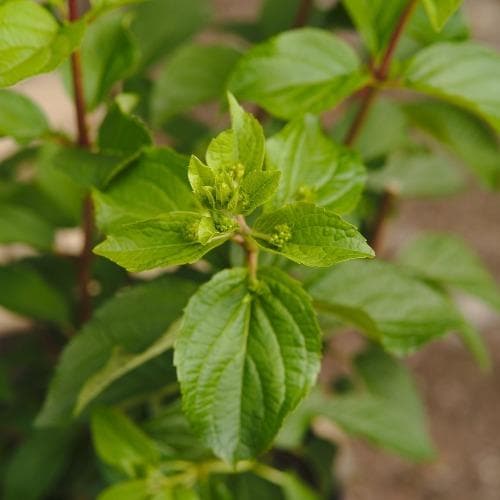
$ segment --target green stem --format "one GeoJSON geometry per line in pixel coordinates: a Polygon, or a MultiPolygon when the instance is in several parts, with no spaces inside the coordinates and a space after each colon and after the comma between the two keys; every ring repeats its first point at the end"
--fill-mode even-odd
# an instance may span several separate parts
{"type": "Polygon", "coordinates": [[[259,249],[257,245],[251,237],[251,228],[247,224],[243,215],[237,216],[237,220],[240,230],[240,234],[241,238],[236,240],[243,248],[246,253],[247,268],[248,268],[250,278],[252,283],[256,283],[257,281],[258,257],[259,249]]]}

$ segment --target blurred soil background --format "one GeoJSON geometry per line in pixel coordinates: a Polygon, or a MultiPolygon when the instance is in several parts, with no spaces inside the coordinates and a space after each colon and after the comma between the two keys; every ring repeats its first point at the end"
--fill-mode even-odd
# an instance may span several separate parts
{"type": "MultiPolygon", "coordinates": [[[[433,343],[408,359],[428,408],[430,429],[439,451],[438,460],[429,464],[412,464],[358,441],[350,441],[342,454],[341,473],[346,485],[345,500],[500,500],[500,318],[491,314],[481,304],[464,298],[464,305],[469,317],[484,334],[493,358],[493,369],[488,375],[481,372],[456,338],[452,337],[433,343]]],[[[500,283],[500,195],[478,189],[471,178],[469,191],[440,201],[404,201],[386,226],[384,254],[391,255],[422,230],[449,231],[462,236],[476,251],[500,283]]],[[[18,90],[34,98],[48,115],[54,127],[73,131],[73,109],[58,77],[54,75],[43,75],[17,86],[18,90]]],[[[465,5],[474,38],[500,49],[500,0],[466,0],[465,5]]],[[[252,19],[258,11],[260,0],[214,0],[218,20],[252,19]]],[[[22,319],[0,309],[0,334],[26,326],[22,319]]],[[[25,250],[15,247],[0,250],[0,263],[25,250]]],[[[0,143],[0,157],[11,150],[13,145],[4,139],[0,143]]],[[[78,248],[78,233],[70,235],[70,242],[78,248]]]]}

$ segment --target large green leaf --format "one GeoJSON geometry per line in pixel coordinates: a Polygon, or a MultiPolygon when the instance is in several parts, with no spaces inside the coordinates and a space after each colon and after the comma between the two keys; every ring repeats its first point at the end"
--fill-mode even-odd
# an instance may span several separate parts
{"type": "Polygon", "coordinates": [[[21,94],[8,90],[0,90],[0,137],[5,136],[9,136],[14,138],[21,143],[30,141],[39,138],[49,131],[49,126],[43,112],[29,99],[21,94]]]}
{"type": "Polygon", "coordinates": [[[218,45],[209,46],[194,44],[187,44],[176,51],[164,66],[160,75],[155,81],[151,98],[151,114],[153,121],[157,124],[163,124],[174,115],[186,111],[199,104],[220,98],[223,94],[226,86],[226,82],[233,67],[240,56],[240,52],[228,46],[218,45]]]}
{"type": "Polygon", "coordinates": [[[42,430],[34,430],[18,448],[7,466],[5,473],[5,480],[2,497],[5,500],[39,500],[47,497],[53,484],[57,481],[67,465],[74,434],[70,429],[44,429],[42,430]]]}
{"type": "Polygon", "coordinates": [[[310,266],[321,267],[327,267],[346,260],[372,257],[375,253],[367,244],[363,236],[358,232],[354,226],[344,220],[334,212],[305,202],[298,202],[260,216],[253,227],[252,236],[258,243],[262,247],[269,251],[280,254],[296,262],[310,266]]]}
{"type": "Polygon", "coordinates": [[[181,315],[182,309],[195,288],[195,284],[172,276],[165,276],[155,281],[127,289],[109,301],[96,312],[91,320],[78,335],[73,338],[64,351],[49,389],[49,393],[37,421],[38,425],[61,425],[71,419],[79,393],[87,380],[106,366],[117,348],[121,348],[123,353],[138,354],[148,349],[157,339],[161,337],[174,321],[181,315]]]}
{"type": "Polygon", "coordinates": [[[498,82],[500,78],[500,55],[492,49],[470,42],[460,43],[442,43],[431,46],[423,50],[411,59],[403,74],[404,84],[409,88],[432,95],[459,105],[468,109],[479,115],[498,131],[500,131],[500,95],[498,91],[498,82]]]}
{"type": "Polygon", "coordinates": [[[140,150],[148,146],[152,146],[152,139],[150,133],[142,121],[133,115],[125,113],[118,103],[114,103],[109,110],[99,129],[98,138],[98,145],[101,151],[109,154],[113,154],[125,157],[133,156],[140,150]]]}
{"type": "Polygon", "coordinates": [[[421,236],[404,248],[400,256],[400,261],[414,270],[421,276],[444,285],[460,289],[483,300],[500,311],[500,289],[479,259],[468,247],[463,240],[450,234],[429,233],[421,236]]]}
{"type": "Polygon", "coordinates": [[[345,263],[332,269],[320,272],[310,280],[308,290],[316,301],[320,311],[333,314],[347,322],[355,325],[371,337],[379,341],[387,349],[397,354],[411,352],[421,345],[450,331],[461,327],[462,321],[448,300],[437,290],[393,264],[379,261],[345,263]]]}
{"type": "Polygon", "coordinates": [[[0,68],[0,87],[5,87],[31,76],[53,70],[66,59],[79,43],[83,33],[84,27],[83,23],[59,26],[55,18],[45,9],[36,2],[29,0],[8,0],[0,4],[0,52],[2,56],[2,64],[0,68]]]}
{"type": "MultiPolygon", "coordinates": [[[[355,141],[355,148],[360,154],[364,160],[377,160],[392,152],[408,142],[407,125],[407,120],[401,108],[400,104],[386,98],[379,97],[373,104],[368,111],[363,125],[355,141]]],[[[344,117],[337,121],[332,131],[332,135],[339,142],[343,141],[357,114],[359,107],[355,105],[349,108],[344,117]]]]}
{"type": "Polygon", "coordinates": [[[356,206],[365,181],[365,170],[357,155],[334,143],[324,135],[318,118],[311,115],[306,115],[292,121],[278,133],[267,141],[267,159],[270,167],[278,169],[281,173],[280,183],[272,204],[276,206],[299,200],[312,202],[330,208],[339,213],[349,212],[356,206]]]}
{"type": "Polygon", "coordinates": [[[185,0],[181,2],[177,0],[149,0],[140,4],[135,10],[131,28],[138,42],[141,53],[141,66],[147,66],[165,56],[174,48],[200,30],[210,19],[209,3],[204,0],[185,0]]]}
{"type": "Polygon", "coordinates": [[[355,370],[365,386],[353,394],[328,398],[317,393],[310,403],[314,413],[326,416],[332,419],[349,434],[362,437],[407,458],[415,460],[427,460],[433,458],[435,452],[426,427],[426,421],[423,406],[410,373],[403,364],[378,349],[370,348],[355,359],[355,370]]]}
{"type": "Polygon", "coordinates": [[[445,155],[433,154],[426,152],[410,152],[401,151],[390,156],[386,165],[381,169],[371,172],[369,178],[369,185],[373,188],[383,191],[388,190],[400,197],[407,198],[414,198],[441,197],[454,194],[462,190],[465,186],[465,178],[458,165],[453,165],[445,155]]]}
{"type": "Polygon", "coordinates": [[[471,113],[455,106],[444,102],[427,100],[405,105],[404,110],[413,124],[436,140],[441,143],[477,174],[484,184],[490,187],[500,187],[500,148],[497,136],[484,122],[471,113]]]}
{"type": "Polygon", "coordinates": [[[135,222],[155,217],[163,213],[182,210],[193,210],[199,207],[188,185],[187,172],[188,159],[172,150],[165,148],[151,148],[145,150],[140,157],[112,181],[105,191],[94,191],[94,197],[97,225],[105,232],[126,223],[135,222]]]}
{"type": "Polygon", "coordinates": [[[302,400],[314,383],[318,371],[321,345],[319,328],[308,296],[295,281],[276,269],[263,269],[259,271],[257,284],[251,284],[247,270],[237,268],[220,272],[208,283],[202,286],[189,302],[175,349],[175,362],[183,396],[183,407],[192,426],[206,444],[212,448],[215,454],[230,462],[254,457],[266,449],[279,429],[285,416],[302,400]]]}
{"type": "Polygon", "coordinates": [[[228,86],[238,98],[255,102],[271,113],[281,118],[291,118],[306,112],[318,113],[332,107],[364,85],[368,79],[360,70],[360,63],[353,49],[340,39],[325,31],[308,28],[283,33],[250,50],[237,64],[228,86]]]}
{"type": "Polygon", "coordinates": [[[139,60],[139,54],[135,40],[124,23],[122,14],[102,16],[89,26],[81,48],[84,80],[84,88],[87,108],[93,109],[107,98],[112,86],[117,82],[130,75],[135,68],[139,60]]]}
{"type": "Polygon", "coordinates": [[[407,3],[407,0],[393,0],[389,1],[383,0],[342,0],[345,6],[370,52],[376,56],[380,55],[388,43],[395,26],[403,11],[407,3]]]}
{"type": "Polygon", "coordinates": [[[91,424],[93,443],[99,457],[106,463],[120,470],[131,477],[136,477],[139,468],[143,468],[148,465],[154,465],[160,460],[160,452],[154,441],[149,438],[140,428],[123,413],[118,410],[109,408],[98,408],[92,412],[91,424]]]}
{"type": "Polygon", "coordinates": [[[37,319],[59,323],[63,325],[69,323],[70,315],[68,304],[64,296],[41,276],[35,268],[25,263],[14,263],[0,268],[0,304],[13,312],[37,319]]]}
{"type": "Polygon", "coordinates": [[[423,0],[425,8],[433,26],[436,31],[440,31],[444,26],[448,20],[460,6],[464,0],[423,0]]]}
{"type": "Polygon", "coordinates": [[[54,228],[35,211],[25,207],[6,202],[0,204],[0,243],[25,243],[39,249],[48,250],[52,247],[54,232],[54,228]]]}
{"type": "Polygon", "coordinates": [[[212,249],[222,244],[230,238],[235,229],[234,225],[219,231],[215,226],[212,218],[196,212],[171,212],[143,221],[129,224],[116,228],[107,236],[106,240],[95,247],[94,252],[108,258],[130,271],[141,271],[158,267],[165,267],[196,262],[205,254],[212,249]]]}
{"type": "Polygon", "coordinates": [[[131,158],[124,157],[120,154],[100,153],[95,153],[82,148],[59,146],[51,158],[53,167],[79,185],[86,188],[92,187],[105,188],[111,180],[115,176],[126,167],[131,158]]]}

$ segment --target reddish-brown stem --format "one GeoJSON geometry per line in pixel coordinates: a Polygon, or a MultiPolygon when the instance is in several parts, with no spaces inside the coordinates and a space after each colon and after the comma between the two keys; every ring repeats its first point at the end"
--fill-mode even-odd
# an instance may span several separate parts
{"type": "MultiPolygon", "coordinates": [[[[83,247],[79,258],[78,279],[78,284],[80,303],[79,317],[80,323],[84,323],[90,318],[92,310],[91,299],[89,291],[89,283],[91,279],[92,253],[93,219],[93,209],[91,197],[87,195],[84,200],[82,212],[82,227],[84,238],[83,247]]],[[[90,142],[86,120],[86,110],[81,60],[80,51],[76,50],[71,54],[71,67],[77,129],[78,133],[77,142],[80,147],[85,148],[90,148],[90,142]]],[[[69,20],[73,22],[79,19],[78,0],[68,0],[69,20]]]]}
{"type": "Polygon", "coordinates": [[[375,75],[378,79],[383,81],[388,77],[392,61],[399,41],[419,1],[420,0],[409,0],[402,12],[400,17],[391,36],[387,47],[384,53],[379,66],[374,71],[375,75]]]}
{"type": "MultiPolygon", "coordinates": [[[[409,0],[402,12],[393,32],[392,33],[387,46],[378,65],[372,64],[372,72],[374,79],[378,82],[384,82],[389,77],[391,65],[398,43],[418,3],[418,0],[409,0]]],[[[377,254],[381,249],[382,237],[386,219],[391,211],[395,201],[395,195],[387,189],[383,194],[376,211],[371,227],[368,232],[368,239],[370,244],[377,254]]],[[[371,85],[363,90],[359,109],[350,128],[347,133],[344,141],[346,145],[353,146],[360,134],[368,116],[370,110],[375,100],[379,93],[379,88],[375,85],[371,85]]]]}
{"type": "Polygon", "coordinates": [[[396,200],[395,193],[388,189],[386,189],[382,194],[372,223],[368,235],[368,242],[377,255],[380,253],[382,249],[383,236],[384,232],[385,222],[393,208],[396,200]]]}
{"type": "MultiPolygon", "coordinates": [[[[388,45],[383,54],[379,65],[372,65],[372,71],[374,78],[380,82],[386,80],[389,75],[391,64],[399,41],[409,20],[417,5],[419,0],[409,0],[407,4],[403,10],[394,30],[391,35],[388,45]]],[[[357,139],[362,129],[368,115],[370,109],[378,93],[378,88],[372,85],[364,89],[359,109],[356,116],[345,138],[345,144],[352,146],[357,139]]]]}
{"type": "Polygon", "coordinates": [[[313,5],[313,0],[301,0],[293,25],[293,28],[297,28],[302,27],[306,25],[309,18],[310,12],[313,5]]]}
{"type": "Polygon", "coordinates": [[[368,87],[363,89],[363,93],[358,111],[344,140],[344,143],[348,146],[352,146],[358,137],[364,124],[373,103],[378,93],[378,89],[375,87],[368,87]]]}

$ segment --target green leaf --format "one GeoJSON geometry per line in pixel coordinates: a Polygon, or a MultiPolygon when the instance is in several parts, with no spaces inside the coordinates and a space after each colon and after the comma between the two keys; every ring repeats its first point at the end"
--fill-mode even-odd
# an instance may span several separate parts
{"type": "Polygon", "coordinates": [[[319,113],[334,106],[366,84],[368,77],[361,72],[359,60],[352,48],[340,39],[325,31],[311,28],[306,28],[281,34],[250,50],[237,64],[228,86],[238,98],[255,102],[271,113],[281,118],[289,119],[306,112],[319,113]]]}
{"type": "Polygon", "coordinates": [[[99,129],[98,138],[97,143],[101,151],[107,153],[127,157],[135,155],[140,150],[148,146],[152,146],[152,138],[150,133],[146,127],[140,119],[130,114],[125,113],[118,103],[114,103],[109,110],[99,129]]]}
{"type": "Polygon", "coordinates": [[[489,48],[470,42],[460,43],[442,43],[431,46],[423,50],[411,59],[403,74],[404,82],[407,87],[448,101],[470,110],[479,115],[498,131],[500,131],[500,95],[497,91],[497,84],[500,77],[500,55],[489,48]]]}
{"type": "Polygon", "coordinates": [[[500,187],[500,148],[497,136],[486,124],[471,113],[448,103],[436,101],[419,101],[418,103],[405,105],[404,109],[412,123],[421,130],[428,134],[434,139],[445,146],[449,151],[461,160],[478,175],[484,184],[490,187],[500,187]]]}
{"type": "Polygon", "coordinates": [[[25,243],[41,250],[49,250],[52,246],[54,234],[54,230],[52,226],[37,213],[31,209],[13,204],[0,202],[0,243],[25,243]]]}
{"type": "Polygon", "coordinates": [[[47,498],[51,488],[57,481],[67,466],[70,459],[70,450],[73,440],[73,431],[65,429],[34,430],[17,448],[12,458],[6,467],[2,498],[6,500],[36,500],[47,498]]]}
{"type": "Polygon", "coordinates": [[[459,328],[462,322],[447,298],[434,288],[414,277],[399,266],[381,261],[353,262],[343,264],[332,269],[319,272],[309,282],[308,290],[317,302],[320,310],[334,314],[364,331],[372,338],[376,339],[388,350],[396,354],[409,353],[430,340],[442,336],[451,330],[459,328]],[[329,304],[344,306],[350,314],[344,315],[341,308],[337,310],[329,310],[329,304]],[[356,309],[361,311],[360,321],[355,314],[356,309]],[[368,330],[371,325],[376,325],[376,330],[368,330]]]}
{"type": "Polygon", "coordinates": [[[131,354],[125,351],[119,346],[114,349],[108,362],[102,369],[94,374],[87,380],[79,393],[74,412],[76,416],[81,413],[88,405],[92,401],[115,381],[152,359],[157,357],[164,352],[173,347],[175,328],[169,330],[148,348],[139,354],[131,354]]]}
{"type": "Polygon", "coordinates": [[[49,126],[43,113],[36,104],[26,97],[21,94],[8,90],[0,90],[0,137],[8,136],[12,137],[22,144],[41,137],[49,131],[49,126]]]}
{"type": "Polygon", "coordinates": [[[171,212],[152,219],[129,224],[116,228],[112,233],[108,235],[106,240],[95,247],[94,252],[107,258],[130,271],[141,271],[154,268],[191,263],[198,261],[205,253],[222,244],[230,238],[235,229],[234,224],[221,231],[217,231],[212,218],[196,212],[171,212]]]}
{"type": "Polygon", "coordinates": [[[46,401],[37,419],[37,425],[60,425],[66,423],[72,416],[79,393],[89,378],[103,369],[108,363],[117,347],[133,355],[145,351],[158,340],[180,315],[189,297],[195,289],[195,284],[173,276],[165,276],[160,279],[125,290],[96,311],[93,317],[78,335],[73,338],[64,350],[54,378],[51,383],[46,401]]]}
{"type": "Polygon", "coordinates": [[[327,267],[346,260],[373,257],[373,251],[367,244],[365,239],[354,227],[332,211],[318,207],[309,203],[299,202],[259,216],[253,227],[252,236],[262,248],[284,256],[296,262],[313,267],[327,267]]]}
{"type": "Polygon", "coordinates": [[[84,24],[80,22],[67,25],[59,26],[56,20],[45,8],[30,0],[7,0],[0,5],[0,51],[2,55],[2,66],[0,70],[0,87],[9,86],[28,77],[53,70],[67,57],[79,43],[84,31],[84,24]]]}
{"type": "Polygon", "coordinates": [[[65,222],[67,226],[75,226],[80,223],[81,211],[86,190],[84,187],[78,184],[55,164],[54,160],[60,152],[61,147],[53,144],[46,144],[40,150],[36,164],[36,184],[44,195],[59,209],[59,213],[61,217],[65,222]]]}
{"type": "Polygon", "coordinates": [[[311,115],[306,115],[292,121],[279,132],[267,141],[267,160],[271,168],[278,169],[281,173],[280,183],[272,204],[276,207],[294,201],[308,201],[331,209],[339,213],[350,212],[356,205],[364,185],[365,177],[365,170],[357,155],[342,147],[338,146],[324,135],[318,118],[311,115]]]}
{"type": "Polygon", "coordinates": [[[194,44],[187,44],[178,49],[165,64],[160,75],[155,81],[151,97],[151,115],[154,123],[161,125],[173,116],[186,111],[199,104],[218,99],[223,96],[227,80],[234,65],[240,56],[240,52],[230,47],[221,45],[214,45],[210,46],[194,44]]]}
{"type": "Polygon", "coordinates": [[[15,263],[0,267],[0,304],[10,310],[17,313],[40,320],[56,322],[63,325],[69,322],[70,311],[64,296],[47,282],[33,267],[25,263],[15,263]]]}
{"type": "Polygon", "coordinates": [[[351,17],[365,44],[373,55],[379,56],[389,42],[392,33],[407,3],[407,0],[392,0],[388,2],[385,0],[343,0],[344,5],[351,17]]]}
{"type": "Polygon", "coordinates": [[[116,154],[100,153],[96,153],[80,148],[59,146],[57,150],[51,157],[51,161],[55,169],[67,176],[75,183],[86,188],[92,187],[105,188],[113,178],[122,170],[123,170],[134,157],[126,157],[116,154]]]}
{"type": "Polygon", "coordinates": [[[424,5],[428,16],[435,30],[440,31],[444,26],[448,20],[462,4],[463,0],[423,0],[424,5]]]}
{"type": "Polygon", "coordinates": [[[93,411],[91,419],[91,427],[94,446],[99,457],[106,463],[122,471],[130,477],[136,477],[140,469],[144,469],[148,465],[154,465],[160,460],[160,452],[154,441],[149,438],[138,426],[123,413],[117,409],[105,408],[99,408],[93,411]]]}
{"type": "MultiPolygon", "coordinates": [[[[400,104],[380,96],[372,105],[367,114],[363,125],[355,141],[355,148],[361,155],[364,160],[376,160],[390,153],[404,145],[408,142],[407,120],[405,115],[401,108],[400,104]]],[[[335,125],[333,131],[333,136],[340,142],[345,139],[347,132],[351,126],[359,109],[359,106],[351,106],[346,114],[344,119],[340,119],[335,125]]]]}
{"type": "Polygon", "coordinates": [[[91,0],[91,9],[86,13],[86,17],[92,21],[96,18],[111,10],[125,6],[146,1],[144,0],[91,0]]]}
{"type": "Polygon", "coordinates": [[[423,406],[410,373],[403,364],[378,349],[371,348],[356,358],[355,368],[364,385],[364,389],[354,394],[329,398],[316,393],[316,400],[312,404],[315,413],[329,417],[350,434],[366,438],[378,445],[393,451],[407,458],[419,461],[433,459],[435,452],[427,430],[423,406]]]}
{"type": "Polygon", "coordinates": [[[422,277],[453,288],[457,288],[481,299],[496,309],[500,311],[500,289],[479,259],[460,238],[449,234],[428,233],[421,236],[403,249],[399,261],[408,266],[422,277]]]}
{"type": "Polygon", "coordinates": [[[321,346],[319,328],[308,296],[295,281],[276,269],[260,269],[257,284],[252,286],[246,270],[236,268],[220,272],[208,283],[202,286],[189,302],[175,349],[175,362],[183,396],[184,411],[194,429],[206,445],[212,448],[215,454],[230,462],[254,457],[267,448],[279,429],[285,416],[302,400],[314,383],[318,372],[321,346]]]}
{"type": "Polygon", "coordinates": [[[482,368],[485,372],[491,370],[492,363],[490,354],[488,348],[479,331],[470,323],[464,320],[464,321],[458,333],[464,345],[472,355],[480,368],[482,368]]]}
{"type": "Polygon", "coordinates": [[[457,166],[452,164],[446,156],[424,152],[400,152],[391,155],[387,163],[382,169],[371,172],[369,178],[369,185],[373,188],[380,190],[388,190],[403,198],[427,198],[448,196],[459,192],[465,188],[465,177],[457,166]]]}
{"type": "Polygon", "coordinates": [[[147,148],[138,159],[111,181],[105,191],[94,191],[93,195],[96,214],[96,223],[105,233],[124,224],[152,218],[164,213],[175,211],[191,211],[200,208],[189,187],[187,177],[187,167],[188,159],[172,150],[165,148],[147,148]]]}
{"type": "Polygon", "coordinates": [[[147,480],[133,480],[119,483],[108,487],[98,496],[98,500],[148,500],[152,497],[149,492],[148,484],[147,480]]]}
{"type": "Polygon", "coordinates": [[[211,16],[209,5],[205,0],[185,0],[181,3],[177,0],[150,0],[137,6],[131,26],[132,31],[138,42],[141,53],[141,66],[145,67],[165,56],[173,49],[202,29],[209,21],[211,16]]]}
{"type": "Polygon", "coordinates": [[[139,60],[139,51],[128,27],[124,23],[123,15],[117,14],[102,17],[98,19],[88,27],[86,35],[81,47],[82,61],[82,70],[84,77],[83,83],[87,108],[92,110],[107,98],[110,91],[114,84],[130,75],[136,67],[139,60]]]}

